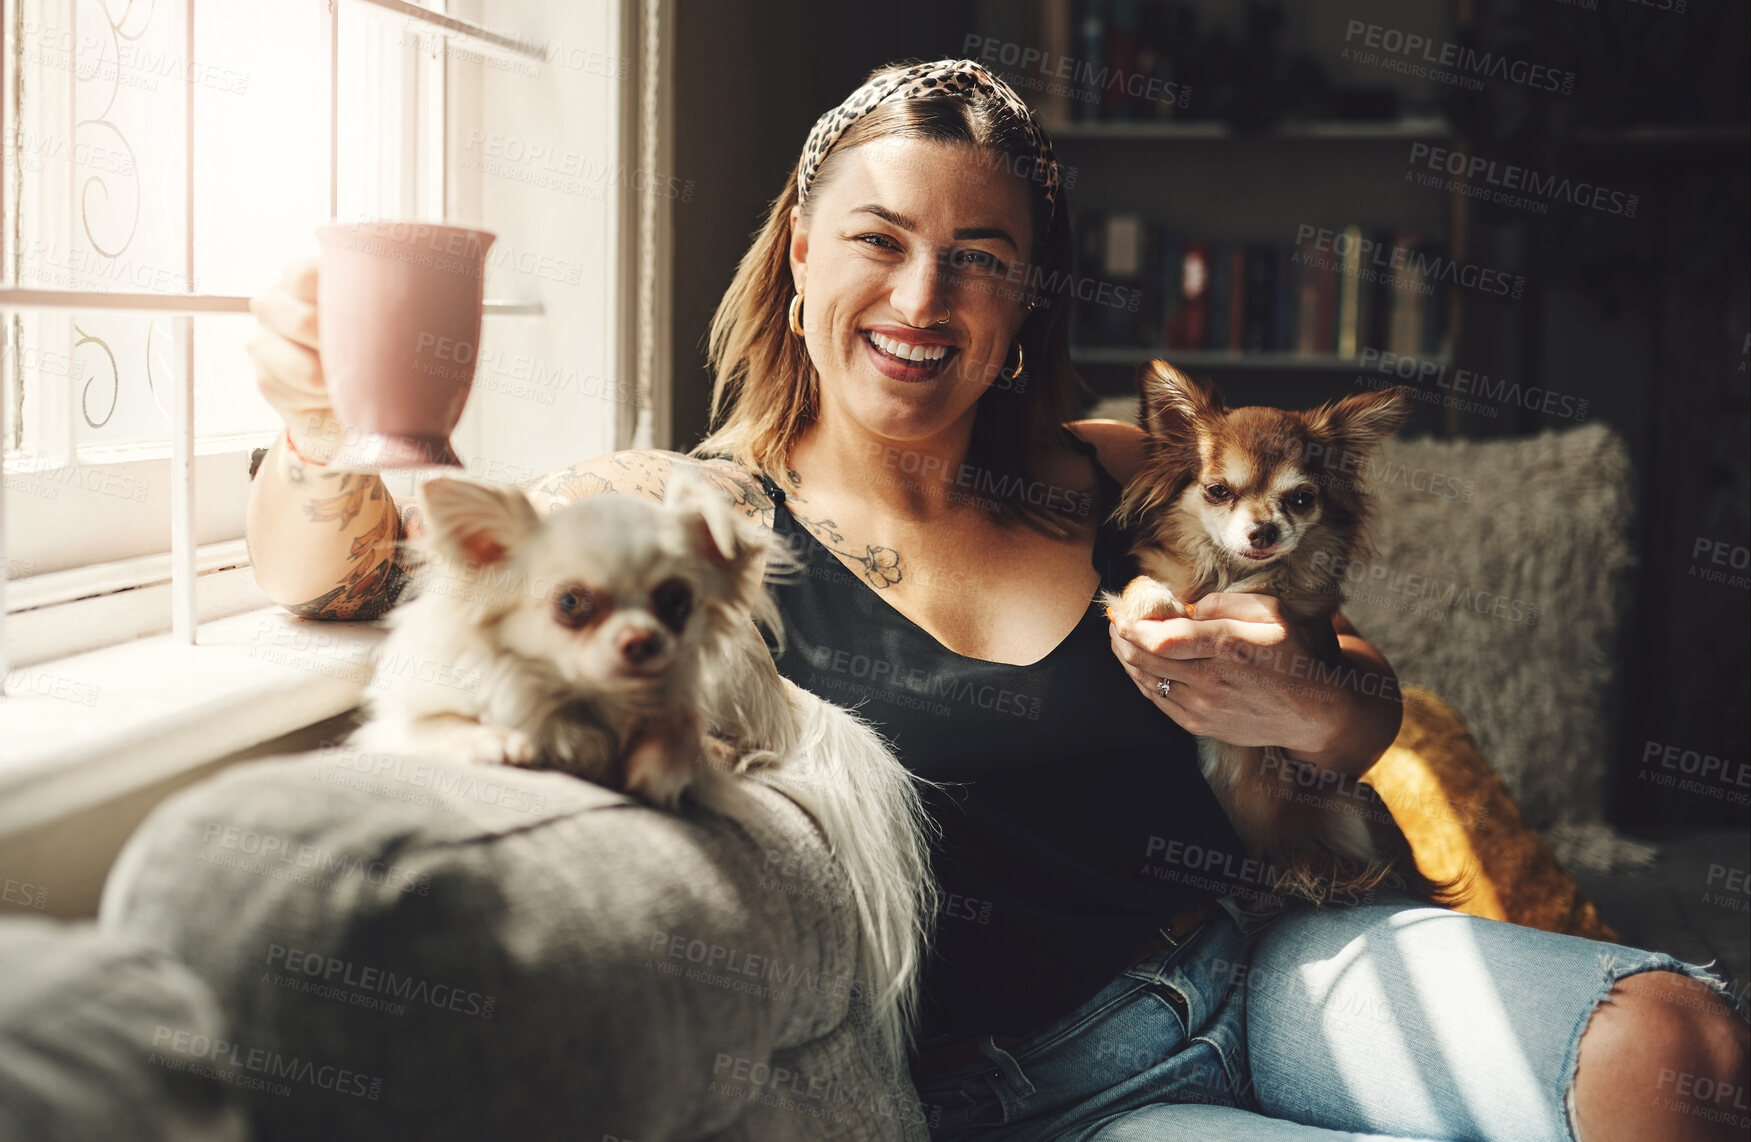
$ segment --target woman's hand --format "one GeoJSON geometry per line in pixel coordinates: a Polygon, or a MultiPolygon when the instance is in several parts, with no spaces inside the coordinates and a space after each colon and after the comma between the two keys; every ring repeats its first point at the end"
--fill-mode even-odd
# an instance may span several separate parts
{"type": "Polygon", "coordinates": [[[288,264],[279,283],[251,300],[250,307],[260,326],[246,346],[256,365],[258,389],[286,423],[298,454],[319,463],[327,461],[339,443],[342,430],[331,406],[317,350],[317,259],[309,258],[288,264]]]}
{"type": "Polygon", "coordinates": [[[1217,592],[1195,603],[1194,617],[1112,624],[1113,651],[1146,698],[1189,732],[1241,746],[1277,746],[1291,758],[1349,774],[1359,773],[1378,758],[1396,736],[1402,712],[1396,678],[1384,658],[1339,618],[1336,624],[1311,627],[1285,619],[1275,596],[1217,592]],[[1158,689],[1162,678],[1171,683],[1165,696],[1158,689]]]}

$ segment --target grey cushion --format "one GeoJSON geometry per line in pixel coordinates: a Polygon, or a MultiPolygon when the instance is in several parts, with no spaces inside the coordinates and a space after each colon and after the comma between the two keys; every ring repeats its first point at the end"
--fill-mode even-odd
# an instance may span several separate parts
{"type": "MultiPolygon", "coordinates": [[[[1631,589],[1633,494],[1631,464],[1623,441],[1607,424],[1595,423],[1518,438],[1479,441],[1389,440],[1368,476],[1379,501],[1378,556],[1355,568],[1344,609],[1358,629],[1388,657],[1403,682],[1433,689],[1462,715],[1533,825],[1603,828],[1607,763],[1612,754],[1611,696],[1619,633],[1631,589]]],[[[1564,857],[1596,863],[1577,850],[1564,857]]]]}
{"type": "Polygon", "coordinates": [[[671,815],[565,775],[355,754],[344,749],[241,766],[164,803],[127,844],[105,890],[102,923],[165,942],[212,986],[233,1023],[233,1039],[262,1059],[308,1063],[280,1082],[290,1093],[242,1090],[260,1139],[845,1139],[924,1138],[907,1077],[878,1074],[862,989],[855,985],[856,931],[846,885],[813,823],[791,800],[766,786],[750,785],[761,814],[746,827],[696,811],[671,815]]]}
{"type": "Polygon", "coordinates": [[[44,1142],[92,1142],[115,1139],[143,1142],[240,1142],[248,1136],[234,1088],[219,1081],[177,1044],[222,1041],[227,1034],[216,1002],[200,980],[166,954],[136,940],[103,938],[88,924],[63,924],[35,918],[0,918],[0,1138],[44,1142]]]}

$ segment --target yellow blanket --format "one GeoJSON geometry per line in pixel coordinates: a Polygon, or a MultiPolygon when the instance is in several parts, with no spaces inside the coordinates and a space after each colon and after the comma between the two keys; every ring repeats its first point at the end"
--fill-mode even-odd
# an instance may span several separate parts
{"type": "Polygon", "coordinates": [[[1420,869],[1434,880],[1460,876],[1458,909],[1478,916],[1603,940],[1616,940],[1616,934],[1599,916],[1539,834],[1527,826],[1507,787],[1480,752],[1461,717],[1430,691],[1406,686],[1402,728],[1390,750],[1365,774],[1409,840],[1420,869]]]}

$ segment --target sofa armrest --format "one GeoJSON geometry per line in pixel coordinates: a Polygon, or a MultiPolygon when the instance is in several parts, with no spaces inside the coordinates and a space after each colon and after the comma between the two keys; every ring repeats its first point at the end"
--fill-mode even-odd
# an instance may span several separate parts
{"type": "Polygon", "coordinates": [[[86,923],[66,924],[35,918],[0,918],[0,1138],[52,1142],[110,1138],[157,1142],[245,1142],[246,1124],[233,1089],[170,1050],[175,1035],[222,1040],[227,1032],[217,1003],[202,982],[164,952],[134,940],[105,938],[86,923]]]}
{"type": "Polygon", "coordinates": [[[163,944],[207,981],[230,1017],[234,1046],[224,1062],[284,1088],[243,1092],[259,1139],[420,1139],[923,1138],[909,1078],[880,1073],[862,983],[853,978],[858,938],[847,884],[809,818],[781,792],[750,783],[757,812],[738,824],[695,810],[673,815],[562,774],[432,763],[341,748],[242,766],[165,802],[127,844],[105,889],[100,924],[163,944]]]}

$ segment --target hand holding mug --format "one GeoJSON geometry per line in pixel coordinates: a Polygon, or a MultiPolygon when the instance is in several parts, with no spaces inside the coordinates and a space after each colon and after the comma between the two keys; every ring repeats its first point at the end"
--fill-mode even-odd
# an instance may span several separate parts
{"type": "Polygon", "coordinates": [[[250,308],[260,324],[246,346],[256,366],[258,390],[285,422],[298,455],[325,463],[339,445],[344,431],[332,407],[319,355],[318,314],[318,260],[310,257],[287,264],[279,283],[250,300],[250,308]]]}
{"type": "Polygon", "coordinates": [[[332,461],[337,467],[360,469],[462,465],[449,442],[471,386],[481,329],[486,251],[496,237],[484,231],[416,222],[362,222],[318,227],[323,287],[318,305],[320,356],[334,413],[345,429],[332,461]]]}

